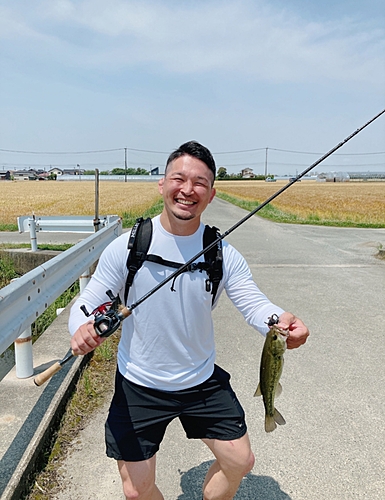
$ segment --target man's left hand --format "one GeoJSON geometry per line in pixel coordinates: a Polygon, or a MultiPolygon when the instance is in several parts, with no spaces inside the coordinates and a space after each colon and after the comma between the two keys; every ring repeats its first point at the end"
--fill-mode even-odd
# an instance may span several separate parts
{"type": "Polygon", "coordinates": [[[287,312],[283,312],[279,317],[278,327],[289,331],[289,336],[287,340],[287,348],[290,349],[298,348],[306,342],[309,335],[309,331],[305,324],[298,318],[291,313],[287,312]]]}

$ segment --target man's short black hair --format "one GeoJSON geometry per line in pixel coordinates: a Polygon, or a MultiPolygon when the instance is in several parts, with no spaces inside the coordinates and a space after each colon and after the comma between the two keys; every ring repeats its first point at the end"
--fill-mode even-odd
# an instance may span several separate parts
{"type": "Polygon", "coordinates": [[[189,155],[193,157],[198,159],[207,165],[208,168],[212,171],[214,176],[214,181],[216,176],[216,167],[214,159],[209,149],[199,143],[195,141],[190,141],[183,144],[170,155],[167,161],[166,166],[166,171],[169,164],[176,159],[180,157],[185,155],[189,155]]]}

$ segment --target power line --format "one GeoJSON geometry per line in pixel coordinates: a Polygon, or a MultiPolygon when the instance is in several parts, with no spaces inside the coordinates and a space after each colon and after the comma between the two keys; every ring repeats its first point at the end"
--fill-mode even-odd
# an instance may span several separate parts
{"type": "MultiPolygon", "coordinates": [[[[270,147],[266,149],[276,151],[290,153],[300,154],[319,155],[323,153],[308,152],[289,150],[274,148],[270,148],[270,147]]],[[[368,155],[372,155],[385,154],[385,152],[372,152],[370,153],[335,153],[335,155],[344,156],[351,156],[368,155]]]]}
{"type": "Polygon", "coordinates": [[[37,154],[44,155],[48,154],[51,155],[60,155],[79,154],[83,154],[100,153],[117,151],[124,150],[124,148],[114,148],[116,149],[96,150],[87,151],[69,152],[46,152],[28,151],[16,150],[0,149],[0,151],[5,152],[15,153],[22,154],[37,154]]]}
{"type": "MultiPolygon", "coordinates": [[[[138,152],[169,155],[169,152],[132,148],[118,148],[98,150],[68,152],[59,151],[53,152],[29,151],[5,149],[0,148],[0,152],[10,153],[25,154],[48,155],[67,155],[90,154],[102,153],[119,151],[123,151],[125,150],[138,152]]],[[[214,155],[237,154],[269,150],[288,153],[314,155],[319,155],[322,153],[281,149],[268,147],[263,148],[257,148],[241,150],[215,152],[214,155]]],[[[350,153],[335,153],[335,155],[346,156],[355,156],[376,155],[385,154],[385,150],[381,152],[372,152],[350,153]]]]}

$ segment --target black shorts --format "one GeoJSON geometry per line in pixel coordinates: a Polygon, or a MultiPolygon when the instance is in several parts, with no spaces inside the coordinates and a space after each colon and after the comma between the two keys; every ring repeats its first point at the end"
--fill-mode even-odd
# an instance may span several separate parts
{"type": "Polygon", "coordinates": [[[106,436],[106,455],[117,460],[132,461],[142,461],[150,458],[158,451],[168,425],[175,417],[179,418],[188,438],[203,439],[234,440],[243,436],[247,431],[243,409],[229,383],[230,375],[225,371],[216,365],[211,377],[203,383],[189,389],[173,392],[166,392],[148,388],[132,383],[122,376],[118,369],[116,374],[115,391],[111,404],[105,428],[106,436]]]}

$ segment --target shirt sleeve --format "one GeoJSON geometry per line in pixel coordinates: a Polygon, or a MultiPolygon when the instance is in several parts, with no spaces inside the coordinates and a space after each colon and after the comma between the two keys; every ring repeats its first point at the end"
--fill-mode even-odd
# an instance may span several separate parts
{"type": "Polygon", "coordinates": [[[122,299],[127,274],[126,261],[128,254],[127,246],[128,238],[127,232],[107,246],[100,258],[94,274],[83,292],[75,302],[71,308],[68,326],[70,334],[73,335],[80,326],[94,317],[87,318],[79,306],[85,305],[89,313],[102,304],[110,300],[106,294],[107,290],[111,290],[114,295],[120,294],[122,299]]]}
{"type": "Polygon", "coordinates": [[[247,323],[259,331],[262,335],[266,335],[269,329],[267,325],[269,317],[276,313],[279,316],[284,310],[270,301],[265,294],[263,294],[254,281],[249,267],[245,259],[235,248],[225,242],[223,246],[224,275],[223,286],[228,296],[232,302],[241,313],[245,319],[247,323]]]}

